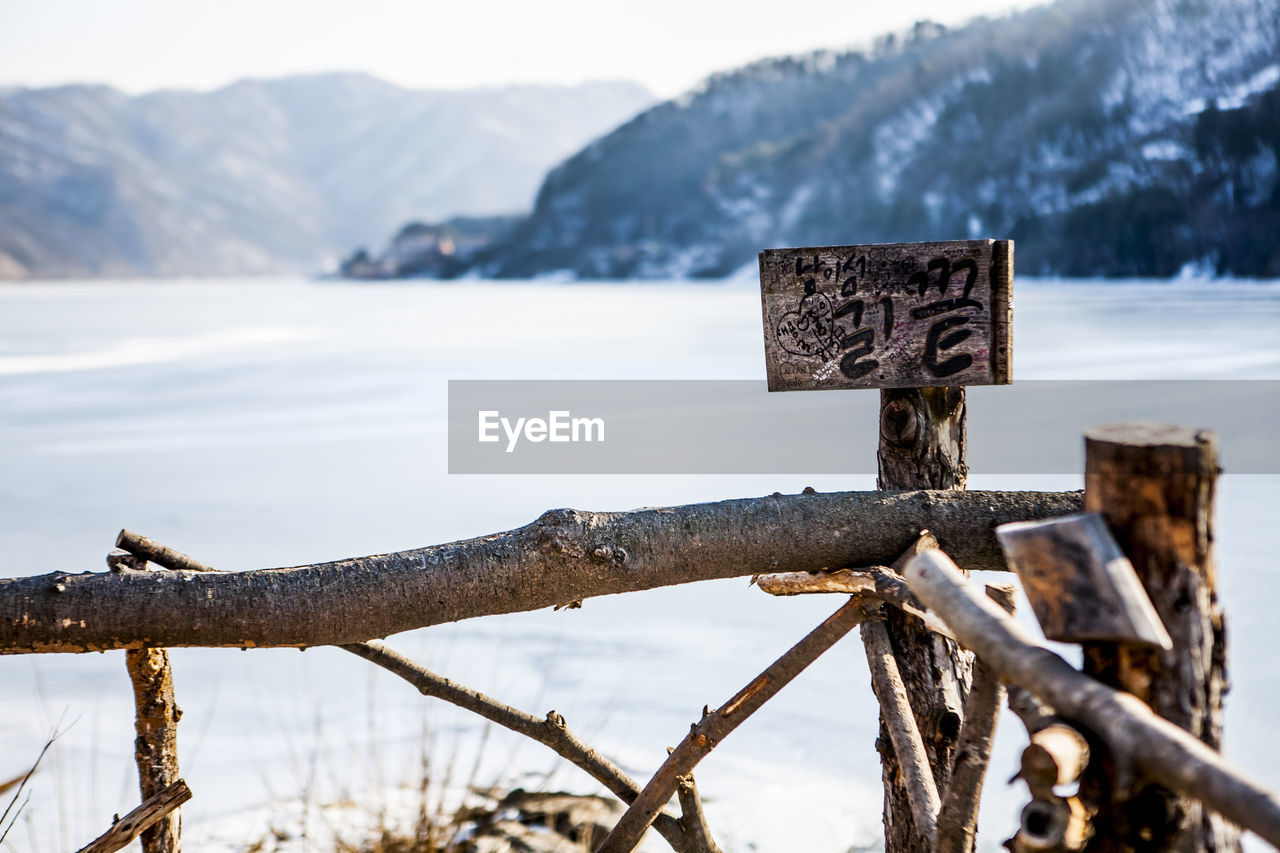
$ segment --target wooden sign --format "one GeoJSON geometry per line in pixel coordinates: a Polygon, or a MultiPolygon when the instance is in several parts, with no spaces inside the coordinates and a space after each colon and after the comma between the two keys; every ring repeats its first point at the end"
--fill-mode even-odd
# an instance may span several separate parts
{"type": "Polygon", "coordinates": [[[1011,346],[1013,241],[975,240],[964,241],[764,250],[759,257],[769,391],[1005,384],[1011,383],[1011,346]]]}

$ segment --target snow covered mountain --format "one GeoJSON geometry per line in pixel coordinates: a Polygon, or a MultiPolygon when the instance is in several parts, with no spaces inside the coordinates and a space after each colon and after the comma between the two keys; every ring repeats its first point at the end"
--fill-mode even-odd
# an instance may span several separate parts
{"type": "Polygon", "coordinates": [[[1234,274],[1280,276],[1280,0],[1061,0],[1011,17],[979,20],[952,32],[924,22],[905,34],[883,37],[866,49],[763,61],[710,79],[688,95],[656,106],[576,154],[548,174],[531,215],[480,266],[489,275],[520,276],[566,270],[584,277],[719,276],[750,263],[764,247],[988,237],[1015,238],[1019,271],[1076,275],[1172,275],[1188,265],[1234,274]]]}
{"type": "Polygon", "coordinates": [[[164,91],[133,97],[99,85],[0,90],[0,278],[24,276],[241,274],[287,270],[316,271],[358,243],[380,242],[406,220],[527,211],[548,167],[655,101],[637,84],[621,82],[448,91],[410,91],[362,74],[337,73],[269,80],[245,80],[212,92],[164,91]]]}

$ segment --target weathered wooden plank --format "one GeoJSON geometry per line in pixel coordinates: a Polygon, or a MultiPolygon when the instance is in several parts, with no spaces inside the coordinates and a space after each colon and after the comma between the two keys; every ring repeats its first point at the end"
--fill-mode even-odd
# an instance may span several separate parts
{"type": "Polygon", "coordinates": [[[1041,627],[1047,639],[1069,643],[1096,641],[1139,643],[1170,650],[1173,644],[1131,564],[1110,533],[1105,519],[1098,513],[1067,516],[1045,521],[1017,522],[1002,526],[995,531],[1011,567],[1018,575],[1041,627]]]}
{"type": "Polygon", "coordinates": [[[864,388],[907,388],[1011,383],[1012,241],[973,240],[965,241],[777,249],[764,250],[759,257],[768,383],[770,391],[864,388]]]}

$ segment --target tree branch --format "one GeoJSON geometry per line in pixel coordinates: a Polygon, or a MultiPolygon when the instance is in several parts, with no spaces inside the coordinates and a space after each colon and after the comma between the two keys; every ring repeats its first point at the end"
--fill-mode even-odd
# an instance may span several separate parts
{"type": "Polygon", "coordinates": [[[686,834],[693,840],[698,853],[721,853],[720,849],[711,836],[693,775],[689,774],[678,781],[677,796],[681,805],[682,817],[681,822],[684,826],[686,834]]]}
{"type": "Polygon", "coordinates": [[[181,778],[158,792],[113,824],[111,828],[77,853],[113,853],[125,847],[143,832],[170,814],[193,796],[185,782],[181,778]]]}
{"type": "Polygon", "coordinates": [[[688,775],[701,759],[743,722],[826,650],[858,624],[872,617],[880,605],[854,597],[790,649],[726,703],[691,726],[690,732],[670,754],[595,853],[630,853],[680,784],[680,779],[688,775]]]}
{"type": "Polygon", "coordinates": [[[916,827],[924,839],[932,839],[939,808],[939,797],[928,759],[886,629],[882,623],[866,622],[860,627],[871,674],[873,690],[879,703],[884,723],[891,740],[916,827]]]}
{"type": "MultiPolygon", "coordinates": [[[[633,803],[640,792],[639,785],[608,759],[589,747],[568,730],[563,716],[553,710],[540,719],[430,671],[403,655],[378,643],[344,644],[342,648],[389,671],[410,683],[424,695],[442,699],[543,744],[600,782],[626,804],[633,803]]],[[[698,846],[695,833],[688,832],[682,822],[669,814],[663,813],[657,816],[654,827],[678,853],[704,853],[704,849],[698,846]]]]}
{"type": "Polygon", "coordinates": [[[907,491],[784,495],[618,513],[553,510],[518,530],[422,549],[288,568],[247,572],[129,571],[77,575],[58,573],[0,581],[0,653],[78,652],[125,648],[199,646],[245,647],[338,645],[483,615],[532,610],[592,597],[702,580],[793,570],[812,571],[854,564],[880,564],[902,552],[921,528],[931,529],[946,548],[973,568],[1001,569],[1005,565],[992,528],[1003,523],[1079,512],[1079,493],[907,491]]]}

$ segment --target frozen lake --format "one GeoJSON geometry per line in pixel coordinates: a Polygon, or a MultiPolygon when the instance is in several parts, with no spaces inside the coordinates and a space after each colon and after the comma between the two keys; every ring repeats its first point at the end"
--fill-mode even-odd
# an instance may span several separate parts
{"type": "MultiPolygon", "coordinates": [[[[451,379],[763,379],[759,288],[750,280],[720,284],[350,283],[263,281],[46,283],[0,287],[0,577],[98,569],[124,526],[227,570],[290,565],[424,546],[521,526],[551,507],[616,510],[785,492],[874,488],[872,476],[449,476],[446,464],[446,382],[451,379]]],[[[326,832],[347,832],[349,815],[312,809],[308,837],[299,837],[300,803],[393,802],[416,779],[423,752],[454,780],[595,790],[592,781],[539,745],[485,726],[342,651],[183,649],[172,652],[181,720],[179,762],[196,798],[182,809],[187,850],[237,850],[275,830],[292,837],[286,849],[313,849],[326,832]]],[[[582,609],[480,619],[393,636],[387,643],[446,675],[537,715],[558,709],[574,730],[642,781],[701,711],[726,699],[840,604],[824,597],[772,600],[738,580],[589,600],[582,609]]],[[[842,852],[879,838],[880,774],[875,750],[876,714],[860,643],[847,637],[739,730],[697,768],[712,830],[726,850],[842,852]]],[[[1280,379],[1280,283],[1020,281],[1015,290],[1014,379],[1280,379]]],[[[130,690],[122,653],[0,657],[0,780],[25,770],[60,719],[66,731],[31,784],[32,802],[4,845],[15,851],[77,850],[137,803],[130,690]]],[[[1229,473],[1221,482],[1217,543],[1222,598],[1228,614],[1232,691],[1227,701],[1226,752],[1231,759],[1279,787],[1280,742],[1271,723],[1280,675],[1269,631],[1280,595],[1263,530],[1280,509],[1280,475],[1229,473]]],[[[1004,787],[1020,745],[1019,730],[1006,720],[988,784],[982,847],[994,850],[1014,826],[1024,790],[1004,787]]],[[[970,488],[1078,489],[1080,475],[977,475],[970,488]]],[[[1225,413],[1186,411],[1189,426],[1225,413]]]]}

